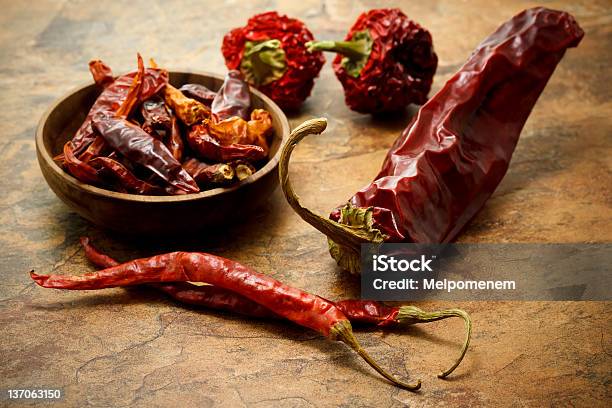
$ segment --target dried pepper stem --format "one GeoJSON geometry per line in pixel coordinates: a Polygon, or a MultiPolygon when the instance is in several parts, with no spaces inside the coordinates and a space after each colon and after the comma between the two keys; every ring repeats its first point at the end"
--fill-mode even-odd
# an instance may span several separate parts
{"type": "Polygon", "coordinates": [[[355,32],[350,40],[342,41],[310,41],[305,44],[310,52],[321,51],[334,52],[344,56],[341,63],[350,75],[356,78],[359,76],[370,56],[373,42],[369,32],[366,30],[364,31],[355,32]]]}
{"type": "Polygon", "coordinates": [[[431,312],[427,312],[415,306],[401,306],[396,319],[401,323],[411,325],[415,323],[428,323],[452,317],[459,317],[463,319],[466,331],[465,341],[464,341],[459,358],[455,362],[450,368],[438,374],[438,378],[445,378],[456,369],[463,359],[469,346],[472,328],[472,322],[468,313],[460,309],[451,309],[431,312]]]}
{"type": "Polygon", "coordinates": [[[371,367],[388,380],[399,387],[412,391],[420,389],[421,385],[421,381],[417,380],[413,385],[399,380],[392,375],[378,364],[361,346],[354,335],[350,322],[347,320],[343,320],[333,326],[330,331],[330,338],[332,338],[343,342],[348,345],[364,359],[371,367]]]}
{"type": "Polygon", "coordinates": [[[371,39],[369,43],[365,37],[360,38],[348,41],[313,41],[306,43],[309,51],[324,51],[335,52],[351,58],[361,58],[369,56],[371,49],[371,39]]]}
{"type": "Polygon", "coordinates": [[[322,133],[325,129],[328,121],[324,118],[316,118],[304,122],[292,131],[284,148],[281,153],[279,165],[279,176],[283,192],[288,202],[297,214],[303,219],[325,235],[334,242],[352,251],[358,256],[360,252],[360,248],[361,244],[373,243],[382,243],[385,237],[377,230],[367,228],[357,227],[342,224],[316,214],[302,205],[297,195],[294,191],[288,173],[289,161],[292,153],[296,145],[304,138],[309,135],[322,133]]]}

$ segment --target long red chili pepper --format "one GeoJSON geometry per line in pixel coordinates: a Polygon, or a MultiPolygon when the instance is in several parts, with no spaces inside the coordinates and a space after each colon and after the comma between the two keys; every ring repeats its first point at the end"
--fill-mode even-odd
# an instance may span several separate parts
{"type": "Polygon", "coordinates": [[[283,109],[293,110],[299,108],[310,94],[314,84],[314,80],[318,75],[325,61],[323,54],[317,51],[313,52],[307,51],[305,44],[314,39],[312,34],[304,24],[299,20],[272,11],[253,16],[248,21],[246,26],[234,29],[225,35],[222,46],[222,52],[229,70],[240,70],[250,84],[265,93],[283,109]]]}
{"type": "Polygon", "coordinates": [[[353,110],[363,113],[372,113],[402,110],[411,103],[422,104],[426,101],[436,71],[438,59],[433,50],[432,38],[429,32],[410,19],[400,10],[396,8],[370,10],[361,14],[348,32],[344,41],[311,41],[305,45],[312,51],[329,51],[338,53],[333,63],[333,68],[344,89],[346,103],[353,110]]]}
{"type": "Polygon", "coordinates": [[[567,48],[577,46],[585,33],[569,13],[541,8],[533,8],[520,13],[502,25],[479,45],[465,64],[419,111],[415,118],[393,145],[374,181],[354,195],[344,207],[333,212],[328,220],[317,215],[302,206],[295,194],[288,177],[288,163],[295,145],[308,134],[322,132],[326,125],[325,119],[311,120],[294,130],[281,154],[279,173],[284,193],[289,203],[303,219],[328,236],[331,254],[342,268],[357,273],[360,267],[359,252],[361,243],[399,242],[442,243],[452,241],[475,215],[494,191],[506,172],[521,130],[539,96],[567,48]]]}
{"type": "MultiPolygon", "coordinates": [[[[471,334],[471,319],[465,311],[458,309],[453,309],[431,312],[426,312],[414,306],[390,307],[375,301],[354,299],[333,302],[345,315],[352,324],[367,325],[375,325],[379,327],[389,327],[431,322],[453,317],[459,317],[463,319],[466,327],[466,336],[460,356],[450,368],[439,374],[440,379],[448,376],[461,362],[468,348],[471,334]]],[[[174,283],[149,284],[164,292],[177,301],[188,304],[203,306],[213,309],[238,313],[252,317],[265,318],[281,318],[278,314],[246,297],[232,291],[212,285],[197,286],[189,283],[173,282],[174,283]]],[[[96,267],[107,268],[119,265],[119,262],[101,252],[93,246],[88,237],[81,237],[80,241],[86,256],[96,267]]]]}
{"type": "Polygon", "coordinates": [[[187,281],[208,283],[237,293],[300,325],[314,330],[331,339],[344,342],[356,351],[367,363],[388,380],[400,387],[410,390],[420,389],[420,381],[410,384],[400,381],[378,365],[365,351],[360,345],[354,335],[349,320],[333,303],[322,298],[284,284],[269,276],[258,273],[240,263],[205,253],[181,252],[175,252],[136,260],[98,271],[79,276],[41,275],[31,272],[32,279],[41,286],[49,288],[77,290],[89,290],[150,283],[183,282],[187,281]]]}

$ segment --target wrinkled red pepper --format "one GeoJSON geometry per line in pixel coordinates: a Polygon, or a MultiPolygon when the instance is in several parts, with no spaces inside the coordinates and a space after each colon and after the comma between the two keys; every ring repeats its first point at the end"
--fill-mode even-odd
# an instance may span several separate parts
{"type": "MultiPolygon", "coordinates": [[[[459,317],[463,319],[466,327],[466,338],[462,348],[460,356],[455,362],[452,367],[439,374],[440,379],[448,376],[459,365],[466,353],[470,341],[472,324],[469,315],[461,309],[451,309],[432,312],[426,312],[414,306],[407,306],[391,307],[375,301],[354,299],[334,302],[335,306],[342,311],[352,324],[382,327],[386,328],[421,323],[427,323],[453,317],[459,317]]],[[[235,292],[212,285],[201,286],[183,282],[174,282],[170,283],[158,283],[148,284],[164,292],[177,301],[188,304],[207,307],[211,309],[232,312],[259,318],[282,318],[277,313],[235,292]]],[[[107,268],[119,265],[119,262],[101,252],[93,246],[88,237],[81,237],[80,242],[83,247],[87,259],[96,266],[102,268],[107,268]]]]}
{"type": "Polygon", "coordinates": [[[94,168],[98,167],[103,170],[98,172],[103,174],[105,171],[112,176],[119,190],[126,193],[152,195],[159,195],[164,194],[165,190],[137,178],[132,172],[119,162],[111,158],[99,156],[92,159],[89,164],[94,168]]]}
{"type": "Polygon", "coordinates": [[[242,144],[234,144],[222,145],[217,139],[210,135],[206,121],[204,124],[192,126],[187,135],[187,142],[191,149],[204,159],[208,159],[217,162],[227,162],[237,160],[246,160],[252,162],[256,162],[262,160],[268,156],[266,152],[261,146],[242,144]]]}
{"type": "Polygon", "coordinates": [[[282,109],[291,110],[298,109],[310,94],[314,84],[314,80],[318,75],[325,61],[322,52],[308,52],[304,44],[314,39],[312,34],[301,21],[277,13],[272,11],[256,15],[249,19],[246,26],[231,30],[223,39],[222,50],[227,67],[231,70],[240,70],[248,82],[275,101],[282,109]]]}
{"type": "Polygon", "coordinates": [[[224,82],[211,103],[211,114],[214,121],[219,122],[232,117],[237,116],[245,120],[249,119],[250,108],[251,104],[249,89],[248,84],[244,81],[240,72],[235,70],[227,72],[224,82]]]}
{"type": "MultiPolygon", "coordinates": [[[[85,120],[71,141],[71,146],[75,155],[82,153],[94,140],[96,135],[92,127],[91,121],[95,115],[102,113],[110,115],[116,111],[123,103],[138,71],[135,71],[119,77],[104,89],[90,110],[85,120]]],[[[143,101],[151,97],[165,87],[168,82],[168,71],[155,68],[146,68],[139,100],[143,101]]],[[[97,74],[93,69],[92,71],[95,79],[97,74]]],[[[94,67],[100,63],[94,63],[94,67]]]]}
{"type": "Polygon", "coordinates": [[[353,333],[350,321],[334,303],[320,297],[286,285],[269,276],[257,272],[237,262],[205,253],[185,252],[174,252],[135,260],[95,272],[77,276],[55,275],[41,275],[31,272],[31,278],[40,286],[49,288],[77,290],[90,290],[153,283],[184,282],[204,282],[236,293],[303,327],[309,328],[333,340],[342,341],[352,348],[372,367],[379,373],[397,386],[410,390],[420,389],[421,381],[411,384],[400,381],[378,365],[365,351],[358,342],[353,333]]]}
{"type": "Polygon", "coordinates": [[[200,84],[183,84],[179,89],[184,95],[188,97],[196,100],[202,103],[210,108],[214,99],[215,99],[217,93],[200,84]]]}
{"type": "Polygon", "coordinates": [[[139,127],[121,118],[98,115],[92,121],[93,127],[105,140],[110,146],[131,161],[147,168],[180,191],[191,193],[199,192],[198,186],[191,177],[182,167],[165,145],[159,140],[153,137],[139,127]]]}
{"type": "Polygon", "coordinates": [[[181,161],[184,148],[179,125],[175,115],[170,112],[167,108],[164,100],[159,96],[155,96],[142,103],[140,113],[143,118],[142,129],[154,137],[162,140],[173,156],[177,161],[181,161]]]}
{"type": "Polygon", "coordinates": [[[153,136],[159,138],[163,136],[156,132],[159,130],[166,132],[170,132],[172,125],[172,116],[166,107],[164,99],[159,96],[155,96],[144,101],[141,106],[140,111],[142,118],[143,118],[142,129],[153,136]]]}
{"type": "Polygon", "coordinates": [[[344,41],[326,41],[310,42],[305,45],[312,51],[329,51],[338,53],[333,63],[333,68],[344,89],[346,104],[353,110],[363,113],[375,113],[402,110],[411,103],[421,104],[425,103],[436,71],[438,59],[433,49],[432,38],[429,32],[410,19],[401,10],[396,9],[375,9],[361,14],[351,28],[344,41]]]}
{"type": "Polygon", "coordinates": [[[288,162],[293,148],[306,134],[323,132],[325,121],[311,121],[295,130],[282,153],[279,171],[284,192],[290,204],[304,219],[329,237],[331,254],[342,267],[352,272],[359,272],[359,251],[361,243],[397,242],[442,243],[453,241],[489,198],[505,174],[522,128],[538,98],[567,48],[577,46],[585,33],[570,14],[538,7],[523,11],[501,26],[478,46],[464,65],[419,111],[413,121],[395,142],[386,157],[381,170],[373,182],[354,195],[344,207],[333,212],[330,220],[320,217],[301,206],[288,179],[288,162]]]}

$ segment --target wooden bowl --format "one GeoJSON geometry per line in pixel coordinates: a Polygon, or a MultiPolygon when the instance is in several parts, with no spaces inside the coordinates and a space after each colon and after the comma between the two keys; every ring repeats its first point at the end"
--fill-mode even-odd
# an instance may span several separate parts
{"type": "MultiPolygon", "coordinates": [[[[281,109],[270,99],[255,89],[250,89],[253,108],[265,108],[272,116],[274,133],[270,148],[270,160],[249,178],[225,188],[217,188],[196,194],[176,196],[144,196],[115,192],[82,183],[59,167],[51,158],[61,152],[66,141],[71,138],[84,120],[90,108],[101,91],[94,83],[80,87],[61,98],[48,109],[40,120],[36,133],[36,149],[39,164],[44,177],[51,188],[60,199],[81,216],[102,228],[129,234],[179,234],[195,232],[209,226],[225,224],[243,218],[245,214],[263,204],[278,186],[278,163],[281,150],[289,134],[289,124],[281,109]]],[[[223,82],[223,77],[206,73],[170,72],[170,81],[176,88],[186,83],[199,83],[217,91],[223,82]]]]}

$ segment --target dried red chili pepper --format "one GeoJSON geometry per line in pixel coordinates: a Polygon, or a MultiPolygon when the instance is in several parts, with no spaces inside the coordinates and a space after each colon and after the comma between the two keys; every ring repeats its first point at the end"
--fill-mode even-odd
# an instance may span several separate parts
{"type": "Polygon", "coordinates": [[[236,160],[244,160],[252,162],[257,162],[267,157],[266,151],[262,147],[254,145],[238,144],[234,144],[222,145],[217,139],[210,135],[208,127],[210,122],[205,121],[204,124],[192,126],[187,135],[187,140],[189,147],[202,158],[218,162],[228,162],[236,160]]]}
{"type": "MultiPolygon", "coordinates": [[[[460,356],[451,367],[438,375],[441,379],[447,376],[459,365],[466,353],[470,341],[472,324],[469,315],[461,309],[451,309],[432,312],[426,312],[414,306],[390,307],[375,301],[359,300],[345,300],[334,302],[336,306],[342,311],[352,324],[373,325],[380,327],[389,327],[431,322],[453,317],[459,317],[463,319],[466,327],[466,338],[461,350],[460,356]]],[[[216,310],[222,310],[260,318],[282,318],[278,314],[254,301],[230,290],[212,285],[201,286],[183,282],[148,284],[159,289],[178,301],[187,304],[202,306],[216,310]]],[[[96,249],[87,237],[81,237],[80,242],[89,261],[98,267],[107,268],[119,265],[120,263],[96,249]]]]}
{"type": "MultiPolygon", "coordinates": [[[[75,155],[80,155],[93,141],[96,135],[92,127],[91,122],[94,116],[101,113],[110,114],[114,113],[123,103],[138,71],[135,71],[119,77],[111,84],[104,89],[90,110],[85,120],[71,141],[71,148],[75,155]]],[[[164,88],[168,82],[168,71],[149,67],[145,72],[140,96],[141,100],[146,100],[164,88]]]]}
{"type": "MultiPolygon", "coordinates": [[[[142,91],[143,83],[143,78],[145,74],[144,64],[141,56],[137,53],[138,66],[138,70],[132,81],[132,83],[124,100],[115,113],[115,117],[126,118],[129,116],[139,100],[142,91]]],[[[93,141],[79,157],[80,160],[86,163],[93,158],[101,155],[104,150],[108,150],[108,146],[105,141],[100,135],[96,135],[93,141]]]]}
{"type": "Polygon", "coordinates": [[[200,192],[197,184],[174,157],[164,144],[150,135],[139,127],[121,118],[104,116],[99,115],[93,118],[93,127],[105,140],[110,146],[131,161],[147,168],[174,187],[187,193],[200,192]]]}
{"type": "Polygon", "coordinates": [[[312,329],[333,340],[342,341],[352,348],[372,367],[379,373],[397,386],[410,390],[417,390],[421,383],[410,384],[400,381],[378,365],[365,351],[360,345],[354,335],[349,320],[333,303],[322,298],[284,284],[269,276],[258,273],[236,262],[206,253],[175,252],[136,260],[99,271],[78,276],[52,275],[41,275],[31,272],[31,277],[38,285],[49,288],[77,290],[90,290],[153,283],[176,282],[205,282],[234,292],[247,298],[304,327],[312,329]]]}
{"type": "Polygon", "coordinates": [[[191,158],[183,163],[183,167],[201,187],[210,186],[217,186],[230,183],[234,178],[235,174],[234,169],[229,165],[224,163],[208,164],[201,162],[195,158],[191,158]]]}
{"type": "Polygon", "coordinates": [[[227,67],[231,70],[239,69],[249,84],[257,88],[272,99],[283,109],[291,110],[298,109],[310,94],[316,78],[326,60],[321,52],[307,52],[305,43],[314,39],[312,34],[301,21],[273,12],[267,12],[253,16],[249,19],[246,26],[231,30],[223,39],[222,50],[227,67]]]}
{"type": "Polygon", "coordinates": [[[92,159],[89,163],[92,167],[99,167],[111,174],[120,189],[126,193],[150,195],[160,195],[166,191],[159,187],[146,182],[136,177],[132,172],[119,162],[111,158],[99,156],[92,159]]]}
{"type": "Polygon", "coordinates": [[[223,83],[212,102],[211,107],[212,118],[216,123],[235,116],[248,121],[251,104],[250,94],[248,85],[243,79],[239,71],[233,70],[227,73],[223,83]]]}
{"type": "Polygon", "coordinates": [[[181,135],[180,127],[176,118],[167,108],[164,100],[160,96],[155,96],[142,103],[140,113],[143,118],[142,129],[154,137],[162,140],[173,156],[177,161],[181,161],[184,148],[183,141],[181,135]]]}
{"type": "Polygon", "coordinates": [[[177,117],[184,123],[189,126],[190,125],[199,123],[210,116],[210,109],[203,104],[194,99],[188,98],[180,91],[168,83],[165,89],[165,100],[167,104],[174,112],[177,117]]]}
{"type": "Polygon", "coordinates": [[[217,93],[211,90],[205,86],[200,84],[183,84],[179,89],[184,95],[188,97],[196,100],[200,102],[209,107],[211,107],[213,101],[217,94],[217,93]]]}
{"type": "Polygon", "coordinates": [[[255,145],[261,147],[264,151],[265,155],[267,156],[269,149],[268,139],[272,132],[272,119],[270,113],[262,109],[254,109],[250,115],[250,119],[247,121],[237,116],[233,116],[229,118],[219,121],[212,120],[204,123],[208,125],[208,131],[211,136],[218,140],[221,145],[255,145]]]}
{"type": "Polygon", "coordinates": [[[140,112],[143,119],[142,129],[153,136],[162,136],[155,132],[157,130],[170,131],[172,124],[172,116],[166,107],[165,102],[160,96],[155,96],[144,101],[141,105],[140,112]]]}
{"type": "Polygon", "coordinates": [[[374,9],[360,15],[349,31],[344,41],[311,41],[305,45],[312,51],[329,51],[338,53],[333,63],[333,68],[344,89],[346,104],[353,110],[363,113],[374,113],[400,110],[413,103],[422,104],[426,101],[436,70],[438,60],[433,48],[431,35],[428,31],[410,19],[400,9],[374,9]]]}
{"type": "Polygon", "coordinates": [[[493,192],[505,174],[522,128],[539,96],[567,48],[577,46],[584,33],[569,13],[541,8],[534,8],[519,13],[481,43],[461,69],[420,110],[410,125],[394,143],[374,181],[352,197],[347,205],[331,214],[331,220],[319,216],[304,208],[294,193],[288,177],[288,161],[295,145],[309,133],[322,133],[326,125],[325,120],[309,121],[293,131],[281,155],[279,170],[283,190],[288,201],[301,217],[329,237],[331,254],[342,267],[352,272],[359,271],[359,251],[361,243],[399,242],[442,243],[452,241],[480,209],[493,192]]]}

